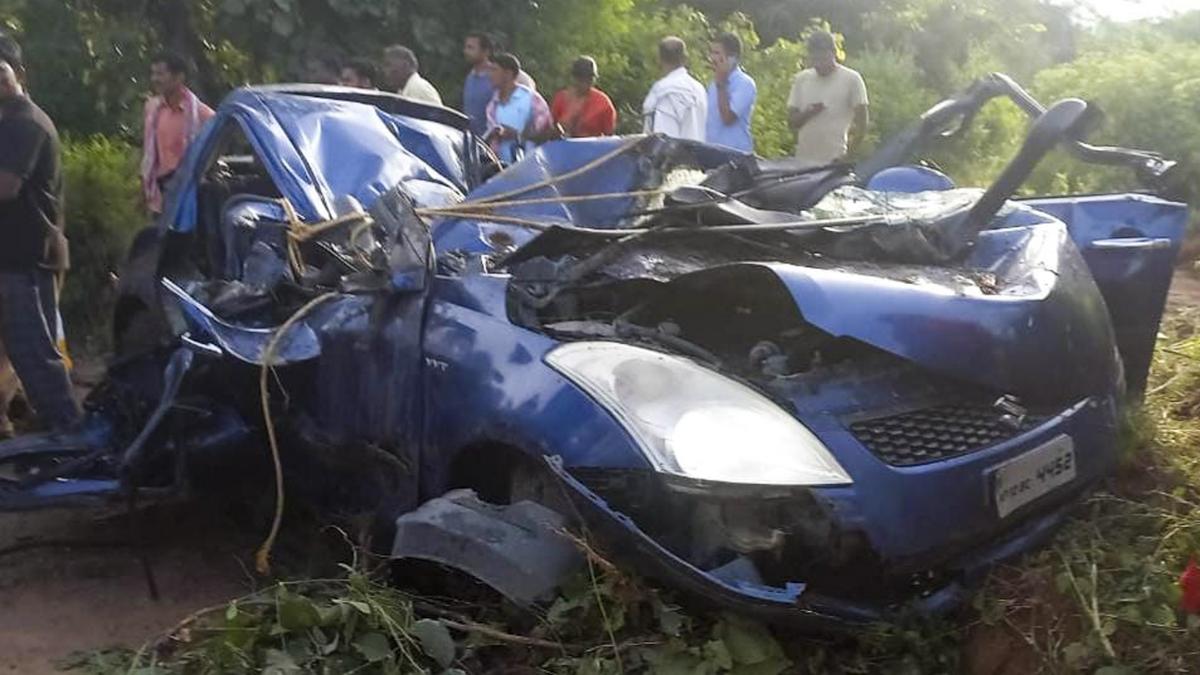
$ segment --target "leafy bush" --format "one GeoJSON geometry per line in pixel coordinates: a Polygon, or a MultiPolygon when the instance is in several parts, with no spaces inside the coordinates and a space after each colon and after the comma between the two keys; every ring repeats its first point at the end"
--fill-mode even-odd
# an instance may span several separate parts
{"type": "MultiPolygon", "coordinates": [[[[1095,138],[1099,142],[1153,150],[1185,163],[1190,169],[1188,184],[1195,185],[1200,179],[1200,118],[1195,114],[1200,107],[1200,47],[1194,42],[1165,40],[1147,48],[1121,44],[1100,46],[1071,62],[1040,72],[1034,83],[1034,90],[1047,101],[1070,96],[1083,97],[1097,102],[1106,114],[1105,124],[1095,138]]],[[[1129,172],[1115,172],[1058,164],[1059,172],[1066,176],[1068,189],[1086,191],[1126,189],[1134,185],[1129,172]]]]}
{"type": "Polygon", "coordinates": [[[81,339],[95,347],[104,347],[113,298],[112,275],[119,270],[133,236],[149,222],[141,202],[137,149],[127,143],[101,136],[64,141],[63,162],[66,185],[66,230],[71,243],[72,269],[68,274],[62,297],[61,309],[69,336],[76,345],[81,339]]]}
{"type": "Polygon", "coordinates": [[[745,68],[755,80],[758,88],[758,96],[752,124],[756,152],[761,155],[771,157],[792,155],[795,144],[795,135],[788,126],[787,102],[793,81],[804,55],[804,48],[801,43],[787,40],[780,40],[765,49],[751,49],[759,43],[754,26],[748,19],[739,16],[741,25],[727,26],[742,36],[747,50],[745,68]]]}
{"type": "Polygon", "coordinates": [[[891,48],[872,48],[852,56],[846,64],[859,71],[867,84],[871,117],[863,151],[871,150],[911,124],[939,98],[938,94],[924,85],[923,74],[917,65],[913,53],[891,48]]]}
{"type": "Polygon", "coordinates": [[[465,606],[451,609],[380,583],[347,565],[347,575],[339,579],[282,582],[218,607],[200,610],[134,653],[110,650],[79,655],[62,665],[73,670],[101,675],[191,673],[417,673],[451,675],[480,672],[536,672],[587,675],[634,673],[713,675],[776,675],[788,671],[793,663],[772,633],[760,623],[729,615],[695,618],[631,577],[596,558],[593,577],[584,573],[566,587],[537,625],[510,613],[507,622],[524,624],[515,634],[494,615],[485,623],[459,613],[465,606]]]}
{"type": "Polygon", "coordinates": [[[660,77],[657,55],[657,44],[664,36],[675,35],[687,40],[690,51],[692,72],[700,79],[705,79],[706,41],[710,28],[705,16],[687,7],[660,9],[652,2],[579,3],[573,2],[544,3],[542,16],[547,29],[530,31],[522,36],[519,46],[524,62],[528,62],[541,90],[547,97],[569,83],[568,66],[578,55],[587,54],[596,58],[600,74],[599,86],[609,94],[619,111],[619,133],[640,133],[642,129],[641,111],[643,99],[655,80],[660,77]],[[577,22],[580,29],[557,32],[551,26],[566,19],[555,18],[554,12],[560,12],[572,22],[577,22]]]}

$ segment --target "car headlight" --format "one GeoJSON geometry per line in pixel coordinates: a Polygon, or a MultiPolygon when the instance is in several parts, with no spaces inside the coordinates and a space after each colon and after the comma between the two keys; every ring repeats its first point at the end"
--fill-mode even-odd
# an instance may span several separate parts
{"type": "Polygon", "coordinates": [[[762,394],[687,359],[642,348],[610,342],[574,342],[557,347],[544,357],[547,363],[593,396],[620,420],[659,471],[697,479],[729,483],[808,486],[848,484],[853,481],[814,434],[792,416],[762,394]]]}

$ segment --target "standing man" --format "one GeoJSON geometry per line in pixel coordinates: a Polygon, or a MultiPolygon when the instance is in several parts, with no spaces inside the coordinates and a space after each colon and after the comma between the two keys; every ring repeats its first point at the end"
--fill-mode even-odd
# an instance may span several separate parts
{"type": "Polygon", "coordinates": [[[150,82],[155,95],[148,99],[144,109],[143,156],[141,170],[144,197],[148,210],[153,214],[161,214],[163,206],[163,189],[181,162],[188,147],[198,134],[203,125],[214,115],[213,110],[205,104],[186,86],[189,67],[183,57],[172,53],[161,53],[151,63],[150,82]]]}
{"type": "Polygon", "coordinates": [[[687,71],[687,44],[679,37],[667,37],[661,41],[658,48],[660,69],[662,76],[651,88],[643,104],[644,130],[648,133],[660,133],[677,138],[704,141],[707,112],[706,89],[687,71]]]}
{"type": "Polygon", "coordinates": [[[571,67],[572,85],[560,91],[555,95],[551,108],[554,120],[563,137],[577,138],[613,135],[616,126],[617,112],[609,96],[595,86],[598,70],[595,60],[587,56],[580,56],[571,67]]]}
{"type": "Polygon", "coordinates": [[[510,54],[499,54],[493,58],[492,79],[496,91],[486,110],[488,129],[484,137],[503,162],[511,163],[520,159],[524,152],[532,149],[551,135],[553,120],[549,107],[541,95],[535,91],[519,83],[520,64],[516,57],[510,54]]]}
{"type": "Polygon", "coordinates": [[[809,36],[807,43],[809,68],[796,75],[788,101],[790,127],[797,131],[796,158],[811,166],[823,166],[845,158],[850,150],[854,149],[865,134],[869,120],[867,91],[860,73],[837,63],[835,38],[829,32],[818,32],[809,36]]]}
{"type": "Polygon", "coordinates": [[[66,430],[78,422],[82,413],[74,397],[63,356],[56,345],[57,305],[54,276],[67,268],[66,238],[63,232],[61,150],[56,128],[47,115],[29,99],[23,87],[24,71],[18,43],[0,34],[0,226],[4,233],[4,246],[0,248],[0,330],[7,353],[35,411],[51,430],[66,430]]]}
{"type": "MultiPolygon", "coordinates": [[[[466,77],[463,90],[463,111],[470,119],[470,129],[481,138],[488,132],[487,108],[496,92],[491,75],[492,60],[495,44],[488,34],[476,31],[467,34],[464,39],[463,52],[464,58],[471,68],[466,77]]],[[[523,70],[519,73],[517,83],[533,91],[537,91],[535,81],[523,70]]]]}
{"type": "Polygon", "coordinates": [[[717,36],[710,45],[709,58],[714,70],[714,79],[707,88],[707,110],[706,141],[750,153],[754,152],[754,143],[751,131],[751,123],[757,95],[756,82],[742,70],[740,63],[742,51],[742,40],[735,34],[726,32],[717,36]]]}
{"type": "Polygon", "coordinates": [[[412,50],[402,45],[391,45],[384,50],[383,74],[386,86],[404,97],[438,106],[442,106],[442,99],[434,86],[420,75],[418,59],[412,50]]]}

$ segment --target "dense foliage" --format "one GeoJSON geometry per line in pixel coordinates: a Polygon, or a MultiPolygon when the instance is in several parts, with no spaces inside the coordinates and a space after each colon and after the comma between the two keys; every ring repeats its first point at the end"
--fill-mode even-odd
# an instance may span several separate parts
{"type": "MultiPolygon", "coordinates": [[[[1200,150],[1195,128],[1196,64],[1200,59],[1200,19],[1186,16],[1158,24],[1112,26],[1072,23],[1069,5],[1035,0],[696,0],[691,6],[668,0],[515,0],[510,2],[418,0],[362,3],[339,0],[202,0],[0,0],[0,27],[18,34],[28,49],[35,93],[65,129],[75,134],[122,134],[135,141],[148,58],[163,46],[189,54],[199,65],[196,86],[211,101],[243,82],[301,78],[311,55],[377,56],[384,45],[398,41],[412,45],[423,58],[423,69],[453,104],[458,100],[462,74],[460,38],[470,28],[487,28],[518,54],[545,91],[565,84],[567,64],[579,53],[593,54],[600,63],[602,82],[622,111],[622,130],[637,130],[641,97],[658,74],[653,47],[660,36],[676,33],[690,41],[694,70],[707,79],[706,37],[721,28],[737,30],[750,48],[744,64],[760,84],[760,105],[753,122],[761,154],[786,154],[792,143],[784,107],[791,80],[803,57],[802,37],[816,25],[830,26],[843,36],[849,63],[863,72],[871,92],[873,114],[872,141],[889,136],[932,103],[988,70],[1003,70],[1031,86],[1046,99],[1074,94],[1099,100],[1112,113],[1105,137],[1191,158],[1200,150]]],[[[1015,145],[1027,121],[1014,109],[1001,106],[980,118],[978,132],[963,144],[933,154],[966,183],[986,180],[1015,145]]],[[[1124,177],[1058,162],[1038,179],[1035,189],[1120,186],[1124,177]]]]}
{"type": "Polygon", "coordinates": [[[102,327],[107,325],[115,295],[114,273],[119,267],[135,234],[150,221],[141,205],[137,150],[127,143],[100,136],[80,140],[68,140],[64,145],[63,166],[67,186],[66,215],[71,242],[72,270],[64,287],[61,305],[70,341],[77,348],[104,349],[107,336],[102,327]],[[82,340],[93,344],[80,344],[82,340]]]}
{"type": "MultiPolygon", "coordinates": [[[[1200,19],[1185,17],[1159,25],[1110,27],[1072,23],[1068,4],[1034,0],[692,0],[691,6],[670,0],[567,0],[352,2],[341,0],[201,0],[0,0],[0,26],[18,34],[28,49],[37,95],[65,128],[77,134],[126,133],[136,129],[148,58],[162,46],[188,53],[198,64],[197,88],[210,100],[243,82],[301,78],[307,57],[320,54],[376,56],[384,45],[398,41],[412,45],[423,58],[423,69],[453,104],[458,99],[462,73],[460,39],[467,30],[481,27],[499,35],[547,91],[565,83],[567,64],[579,53],[593,54],[600,63],[603,83],[624,113],[624,130],[637,129],[640,100],[657,73],[653,49],[658,37],[678,33],[693,46],[693,65],[706,79],[706,36],[719,28],[734,28],[748,40],[747,67],[760,83],[760,109],[754,120],[761,153],[778,156],[790,148],[783,103],[804,51],[799,40],[814,26],[825,22],[843,35],[849,63],[862,70],[871,90],[875,123],[871,138],[886,137],[928,105],[988,70],[1005,70],[1049,97],[1072,94],[1098,98],[1113,109],[1112,136],[1162,150],[1178,152],[1180,132],[1196,122],[1174,123],[1189,111],[1196,89],[1186,81],[1200,55],[1200,19]]],[[[978,140],[945,156],[948,165],[975,181],[986,175],[1024,126],[1015,109],[983,118],[978,140]]],[[[1076,171],[1068,180],[1089,182],[1076,171]]]]}

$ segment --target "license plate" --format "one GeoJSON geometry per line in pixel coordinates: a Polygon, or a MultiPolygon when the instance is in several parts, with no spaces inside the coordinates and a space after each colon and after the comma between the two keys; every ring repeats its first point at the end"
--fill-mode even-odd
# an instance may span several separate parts
{"type": "Polygon", "coordinates": [[[1019,508],[1074,480],[1076,476],[1075,454],[1073,441],[1069,436],[1061,435],[1048,442],[1000,465],[992,470],[992,482],[995,505],[999,517],[1003,518],[1019,508]]]}

